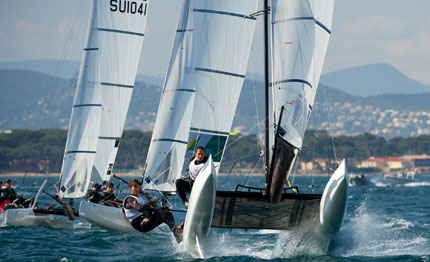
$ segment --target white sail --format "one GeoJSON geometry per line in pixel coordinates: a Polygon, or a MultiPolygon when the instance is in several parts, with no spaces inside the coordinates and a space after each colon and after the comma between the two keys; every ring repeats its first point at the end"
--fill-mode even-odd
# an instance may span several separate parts
{"type": "Polygon", "coordinates": [[[150,146],[148,153],[145,176],[148,183],[145,188],[156,188],[162,191],[175,191],[175,181],[181,173],[184,159],[183,156],[185,152],[187,144],[188,134],[194,98],[195,88],[192,80],[194,71],[189,69],[193,67],[193,47],[192,36],[194,31],[192,16],[189,15],[190,5],[191,0],[184,0],[181,15],[176,32],[175,40],[159,106],[150,146]]]}
{"type": "Polygon", "coordinates": [[[300,149],[307,124],[312,108],[329,40],[334,0],[292,0],[288,1],[280,0],[273,0],[272,13],[272,84],[275,118],[275,123],[278,125],[281,108],[285,109],[281,122],[279,135],[294,147],[300,149]]]}
{"type": "Polygon", "coordinates": [[[90,14],[88,38],[85,46],[76,88],[74,101],[69,129],[61,173],[60,182],[60,196],[74,198],[83,196],[87,189],[96,152],[100,126],[101,102],[99,80],[99,69],[98,65],[99,57],[99,45],[97,31],[95,31],[97,16],[97,2],[93,1],[92,8],[90,14]]]}
{"type": "MultiPolygon", "coordinates": [[[[185,159],[189,159],[193,153],[195,146],[202,145],[206,147],[208,154],[212,154],[216,163],[221,161],[245,75],[255,21],[255,18],[246,18],[245,16],[255,12],[257,7],[257,0],[223,1],[185,1],[173,51],[172,58],[162,96],[147,161],[146,176],[151,178],[147,187],[155,187],[163,191],[175,191],[174,181],[182,174],[184,155],[187,149],[187,155],[185,159]]],[[[187,160],[185,166],[189,165],[187,160]]]]}
{"type": "Polygon", "coordinates": [[[257,11],[257,0],[249,0],[221,1],[206,0],[202,1],[195,1],[193,5],[193,14],[195,27],[193,48],[196,53],[195,74],[194,83],[196,90],[191,126],[188,140],[189,144],[187,148],[185,167],[188,167],[188,161],[192,155],[196,146],[205,146],[207,155],[212,155],[217,171],[222,158],[231,127],[245,75],[256,18],[247,16],[257,11]]]}
{"type": "Polygon", "coordinates": [[[101,112],[100,130],[97,151],[91,176],[91,182],[100,183],[110,178],[124,126],[133,90],[144,37],[148,7],[148,0],[132,1],[99,1],[97,10],[98,13],[97,26],[93,29],[97,30],[100,46],[100,57],[99,62],[100,68],[101,112]]]}
{"type": "Polygon", "coordinates": [[[99,182],[103,180],[109,166],[115,157],[118,143],[122,132],[136,73],[142,42],[147,9],[147,0],[137,1],[111,1],[93,0],[90,15],[87,45],[85,47],[80,69],[63,163],[60,181],[60,196],[68,198],[77,198],[85,195],[90,181],[99,182]],[[97,168],[99,176],[91,176],[97,168]]]}

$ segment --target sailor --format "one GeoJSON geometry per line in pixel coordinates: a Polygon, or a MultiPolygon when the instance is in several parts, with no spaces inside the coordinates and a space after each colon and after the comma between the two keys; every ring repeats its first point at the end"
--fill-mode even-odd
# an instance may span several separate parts
{"type": "Polygon", "coordinates": [[[118,202],[120,202],[120,200],[118,200],[113,192],[114,190],[114,184],[111,182],[110,182],[106,184],[106,188],[104,192],[101,197],[101,203],[105,205],[110,206],[118,207],[118,202]]]}
{"type": "Polygon", "coordinates": [[[192,189],[195,180],[200,172],[206,164],[208,159],[206,155],[205,148],[201,146],[197,146],[195,153],[195,156],[191,158],[190,162],[189,167],[182,178],[177,179],[175,183],[176,185],[177,193],[183,202],[185,207],[188,208],[188,201],[186,197],[186,193],[190,193],[192,189]]]}
{"type": "Polygon", "coordinates": [[[86,196],[86,200],[93,203],[99,203],[101,200],[102,199],[101,196],[98,191],[100,191],[100,185],[98,183],[94,183],[96,184],[93,184],[91,191],[88,192],[86,196]]]}
{"type": "Polygon", "coordinates": [[[3,195],[2,197],[3,201],[8,200],[9,202],[13,202],[17,197],[17,195],[15,191],[11,186],[11,180],[8,179],[5,183],[5,188],[0,190],[3,195]]]}
{"type": "Polygon", "coordinates": [[[146,202],[143,198],[138,195],[141,193],[141,183],[136,179],[134,179],[129,182],[130,195],[125,198],[124,203],[124,209],[126,216],[130,221],[132,226],[137,230],[141,232],[146,232],[150,231],[158,226],[162,223],[166,223],[170,229],[173,233],[178,243],[182,241],[182,231],[180,227],[176,227],[174,218],[172,214],[168,208],[157,205],[158,201],[158,197],[153,197],[150,201],[146,202]]]}

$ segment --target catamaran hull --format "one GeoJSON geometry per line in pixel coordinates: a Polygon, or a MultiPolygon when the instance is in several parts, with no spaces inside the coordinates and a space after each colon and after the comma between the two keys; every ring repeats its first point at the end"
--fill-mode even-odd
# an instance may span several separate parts
{"type": "Polygon", "coordinates": [[[130,222],[126,217],[124,213],[122,208],[117,208],[83,201],[81,202],[79,212],[81,217],[91,223],[101,228],[113,231],[126,232],[139,232],[131,226],[130,222]]]}
{"type": "Polygon", "coordinates": [[[217,182],[215,169],[211,155],[208,160],[209,162],[207,166],[201,171],[194,183],[190,197],[189,204],[185,221],[183,233],[183,240],[185,249],[190,253],[196,256],[203,257],[203,251],[211,225],[214,211],[216,195],[216,182],[217,182]]]}
{"type": "Polygon", "coordinates": [[[35,213],[32,208],[20,208],[18,209],[7,209],[5,217],[6,215],[5,224],[13,226],[28,226],[45,227],[60,228],[67,227],[70,223],[65,216],[56,215],[52,214],[43,214],[35,213]]]}
{"type": "Polygon", "coordinates": [[[344,159],[331,177],[325,188],[320,205],[319,220],[316,226],[316,236],[322,240],[326,245],[327,250],[328,245],[335,235],[340,230],[346,210],[348,194],[348,177],[346,165],[346,161],[344,159]]]}

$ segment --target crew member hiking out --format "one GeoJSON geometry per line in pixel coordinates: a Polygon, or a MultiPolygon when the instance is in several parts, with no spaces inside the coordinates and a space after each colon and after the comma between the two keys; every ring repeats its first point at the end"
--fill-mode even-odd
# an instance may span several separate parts
{"type": "Polygon", "coordinates": [[[185,207],[188,208],[188,201],[185,193],[190,193],[192,189],[195,180],[200,172],[206,164],[208,159],[206,155],[205,148],[201,146],[197,146],[195,153],[195,156],[191,158],[190,162],[189,167],[185,173],[182,178],[177,179],[175,183],[176,185],[177,193],[183,202],[185,207]]]}
{"type": "Polygon", "coordinates": [[[157,207],[158,198],[156,196],[147,202],[141,197],[139,195],[141,191],[141,183],[136,179],[134,179],[129,182],[130,195],[125,198],[124,203],[124,208],[126,216],[130,221],[132,226],[137,230],[141,232],[147,232],[152,230],[158,226],[163,223],[167,224],[174,235],[178,243],[182,241],[182,231],[181,227],[175,225],[175,221],[173,215],[167,207],[157,207]]]}

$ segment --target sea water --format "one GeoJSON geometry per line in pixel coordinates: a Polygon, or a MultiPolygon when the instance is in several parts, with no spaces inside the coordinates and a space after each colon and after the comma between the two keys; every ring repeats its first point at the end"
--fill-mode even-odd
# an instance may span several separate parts
{"type": "MultiPolygon", "coordinates": [[[[369,178],[375,186],[360,186],[350,187],[347,211],[341,230],[332,242],[327,253],[310,244],[301,242],[300,232],[287,232],[272,230],[241,230],[211,229],[209,237],[210,244],[205,253],[207,261],[425,261],[430,261],[430,176],[416,176],[414,181],[405,184],[395,185],[384,183],[382,176],[373,176],[369,178]]],[[[80,219],[71,222],[62,228],[22,227],[7,226],[4,222],[4,214],[0,214],[0,261],[176,261],[200,261],[185,252],[182,245],[176,243],[167,226],[161,226],[148,234],[111,232],[95,227],[80,219]]],[[[322,193],[328,177],[296,177],[291,181],[304,193],[322,193]],[[312,180],[315,185],[312,189],[312,180]]],[[[43,182],[42,178],[18,178],[13,178],[17,193],[22,193],[26,198],[34,196],[39,185],[43,182]]],[[[219,188],[232,189],[236,184],[245,182],[249,185],[256,186],[263,184],[262,177],[219,177],[219,188]]],[[[52,199],[43,194],[40,199],[39,206],[55,205],[52,199]]],[[[120,197],[127,195],[127,186],[121,185],[116,193],[120,197]]],[[[169,200],[175,209],[182,209],[179,199],[173,198],[169,200]]],[[[184,213],[176,211],[175,218],[179,223],[184,219],[184,213]]],[[[51,178],[46,189],[55,194],[53,187],[48,187],[56,182],[56,178],[51,178]]]]}

